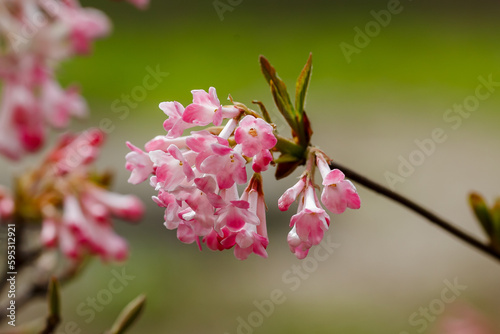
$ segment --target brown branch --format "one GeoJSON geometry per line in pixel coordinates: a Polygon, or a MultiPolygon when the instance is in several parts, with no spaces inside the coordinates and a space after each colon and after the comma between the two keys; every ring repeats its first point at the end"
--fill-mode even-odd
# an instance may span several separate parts
{"type": "MultiPolygon", "coordinates": [[[[28,289],[24,293],[20,294],[16,294],[16,310],[18,311],[29,302],[33,300],[41,297],[45,297],[48,291],[48,283],[49,279],[42,282],[32,282],[28,289]]],[[[56,277],[61,286],[75,278],[89,261],[87,259],[83,259],[81,262],[71,264],[68,268],[56,277]]],[[[7,310],[8,304],[4,304],[0,306],[0,324],[7,318],[7,310]]]]}
{"type": "Polygon", "coordinates": [[[500,261],[500,254],[496,252],[493,248],[481,242],[465,232],[457,228],[447,221],[441,218],[435,214],[409,199],[375,182],[352,170],[335,162],[330,162],[330,168],[334,169],[335,168],[340,169],[346,176],[348,178],[384,196],[395,201],[410,210],[429,220],[429,221],[445,230],[466,243],[499,261],[500,261]]]}

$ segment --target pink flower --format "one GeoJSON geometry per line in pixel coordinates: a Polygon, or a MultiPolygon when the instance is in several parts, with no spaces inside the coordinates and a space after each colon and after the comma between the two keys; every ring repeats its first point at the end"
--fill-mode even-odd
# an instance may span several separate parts
{"type": "Polygon", "coordinates": [[[107,216],[111,215],[132,222],[136,222],[140,220],[145,210],[143,204],[136,196],[119,194],[108,191],[100,187],[88,185],[87,193],[106,210],[107,216]]]}
{"type": "Polygon", "coordinates": [[[301,179],[292,187],[286,190],[284,194],[279,198],[278,203],[278,208],[282,211],[287,211],[291,205],[296,199],[303,190],[305,186],[305,182],[306,178],[305,177],[301,177],[301,179]]]}
{"type": "Polygon", "coordinates": [[[204,159],[200,166],[200,172],[209,173],[215,175],[217,180],[218,186],[222,189],[231,187],[235,182],[238,184],[244,184],[247,180],[246,167],[245,169],[246,161],[239,153],[227,146],[218,143],[210,145],[214,154],[211,155],[204,159]]]}
{"type": "Polygon", "coordinates": [[[58,12],[58,18],[66,26],[69,31],[69,37],[72,49],[73,52],[77,54],[88,54],[91,50],[91,44],[94,39],[101,38],[109,34],[111,27],[110,21],[103,12],[92,8],[81,8],[75,0],[72,6],[62,6],[58,12]]]}
{"type": "Polygon", "coordinates": [[[330,170],[330,169],[323,155],[319,154],[317,156],[317,164],[323,179],[322,183],[324,187],[322,192],[321,199],[322,203],[333,213],[338,214],[343,213],[347,207],[354,209],[360,209],[360,199],[355,187],[349,180],[345,180],[345,176],[339,169],[330,170]]]}
{"type": "Polygon", "coordinates": [[[237,143],[242,145],[242,153],[248,157],[252,157],[260,153],[264,150],[270,150],[277,144],[277,140],[273,133],[273,127],[262,119],[250,115],[246,115],[240,122],[238,127],[235,131],[235,140],[237,143]]]}
{"type": "Polygon", "coordinates": [[[63,89],[54,78],[54,70],[60,62],[77,54],[88,53],[94,40],[108,34],[110,30],[110,22],[102,12],[91,8],[82,8],[77,0],[53,1],[24,1],[9,1],[1,6],[0,43],[2,47],[0,58],[0,77],[3,91],[0,109],[0,153],[12,159],[18,159],[28,153],[36,152],[43,146],[48,126],[60,128],[68,125],[70,116],[86,116],[86,104],[76,88],[63,89]]]}
{"type": "Polygon", "coordinates": [[[295,254],[295,256],[299,259],[303,259],[307,257],[309,250],[312,246],[312,242],[308,241],[301,240],[296,231],[296,226],[293,226],[293,227],[289,233],[287,239],[291,252],[295,254]]]}
{"type": "Polygon", "coordinates": [[[258,221],[257,225],[247,222],[240,231],[238,231],[234,241],[235,245],[234,253],[236,258],[240,260],[245,260],[252,252],[264,258],[268,256],[266,249],[269,243],[267,236],[267,232],[265,212],[266,208],[263,191],[262,190],[262,180],[259,174],[254,174],[242,196],[242,200],[248,201],[249,205],[249,211],[256,214],[258,221]]]}
{"type": "Polygon", "coordinates": [[[174,101],[176,102],[164,102],[160,103],[159,107],[169,118],[165,121],[163,125],[165,130],[168,131],[167,138],[176,138],[182,135],[183,131],[194,126],[192,124],[185,122],[182,118],[184,112],[184,108],[181,103],[174,101]]]}
{"type": "Polygon", "coordinates": [[[171,145],[168,150],[169,153],[159,150],[149,152],[149,156],[153,164],[158,184],[158,186],[167,191],[172,191],[185,180],[190,181],[195,177],[194,173],[191,167],[177,147],[175,145],[171,145]]]}
{"type": "Polygon", "coordinates": [[[130,221],[138,221],[144,213],[144,206],[136,196],[116,194],[104,188],[107,183],[105,175],[101,175],[89,172],[89,165],[96,157],[103,140],[102,132],[91,129],[79,135],[68,135],[62,136],[58,145],[47,157],[40,168],[25,176],[19,184],[27,188],[20,191],[34,193],[33,203],[37,204],[43,223],[40,237],[43,244],[48,247],[59,247],[66,256],[73,259],[78,259],[86,253],[98,255],[104,261],[125,259],[128,252],[128,247],[125,240],[114,232],[112,220],[115,217],[130,221]]]}
{"type": "Polygon", "coordinates": [[[231,249],[235,244],[235,238],[228,239],[232,234],[228,228],[222,228],[221,235],[213,229],[204,237],[202,241],[206,244],[208,248],[215,251],[216,250],[223,251],[221,250],[231,249]],[[224,244],[222,243],[224,240],[224,244]]]}
{"type": "Polygon", "coordinates": [[[87,106],[85,100],[80,96],[77,87],[71,87],[65,91],[60,86],[56,81],[48,80],[42,87],[41,94],[41,108],[45,118],[50,125],[57,128],[62,128],[68,126],[70,116],[83,117],[87,115],[87,106]]]}
{"type": "Polygon", "coordinates": [[[215,225],[215,230],[220,234],[223,227],[227,227],[230,231],[235,232],[240,231],[246,224],[259,225],[259,220],[256,213],[249,211],[250,206],[247,201],[242,200],[240,201],[232,201],[227,205],[218,211],[218,216],[217,221],[215,225]]]}
{"type": "MultiPolygon", "coordinates": [[[[201,241],[214,251],[234,248],[234,255],[239,259],[246,259],[252,252],[263,257],[267,257],[266,249],[268,244],[265,211],[266,210],[260,174],[254,174],[241,198],[238,194],[237,185],[247,183],[246,160],[242,153],[246,143],[234,144],[233,134],[239,125],[238,116],[241,111],[234,107],[221,107],[214,88],[210,88],[209,93],[199,90],[193,91],[193,103],[184,110],[179,102],[163,102],[160,107],[169,117],[163,125],[168,132],[167,136],[156,136],[145,145],[146,153],[128,144],[133,151],[127,155],[127,169],[132,171],[131,180],[138,182],[145,180],[151,173],[150,183],[158,192],[158,196],[153,196],[153,201],[165,209],[165,225],[169,230],[177,229],[177,238],[184,243],[197,243],[201,250],[201,241]],[[188,136],[182,136],[183,130],[196,125],[220,125],[223,118],[231,118],[222,129],[210,129],[214,134],[206,130],[193,132],[188,136]],[[152,168],[149,167],[148,158],[152,163],[152,168]]],[[[252,146],[259,145],[253,158],[253,169],[259,172],[265,170],[273,158],[269,150],[276,144],[276,139],[272,133],[272,126],[250,116],[243,124],[242,132],[246,127],[257,126],[259,132],[258,136],[263,142],[252,146]]]]}
{"type": "Polygon", "coordinates": [[[182,116],[182,120],[188,123],[196,125],[204,126],[212,123],[217,126],[221,125],[223,118],[231,118],[235,117],[239,114],[239,110],[236,108],[231,106],[227,107],[223,107],[220,103],[214,87],[210,87],[208,93],[203,90],[192,90],[193,98],[193,103],[187,106],[182,116]]]}
{"type": "Polygon", "coordinates": [[[136,184],[140,183],[144,181],[152,174],[153,170],[153,163],[150,158],[148,154],[135,146],[128,142],[127,141],[127,146],[132,150],[126,156],[126,169],[132,172],[128,180],[128,182],[132,184],[136,184]]]}
{"type": "Polygon", "coordinates": [[[330,220],[328,214],[320,207],[313,184],[309,183],[306,187],[299,207],[298,213],[292,216],[290,226],[295,226],[296,230],[296,233],[300,239],[313,245],[319,244],[323,238],[324,232],[328,229],[330,220]]]}
{"type": "Polygon", "coordinates": [[[304,175],[294,186],[288,189],[280,198],[278,202],[278,206],[281,211],[286,211],[298,196],[299,198],[299,204],[297,212],[291,219],[290,225],[293,229],[289,232],[287,240],[291,250],[300,260],[306,257],[310,248],[314,245],[319,244],[323,238],[325,230],[328,230],[330,220],[328,215],[319,203],[312,180],[308,180],[308,176],[304,175]]]}
{"type": "Polygon", "coordinates": [[[43,124],[43,120],[39,106],[30,91],[26,86],[5,82],[3,89],[3,93],[0,110],[0,152],[8,157],[16,160],[26,153],[37,151],[42,146],[45,136],[45,130],[43,124]]]}
{"type": "Polygon", "coordinates": [[[92,216],[87,213],[87,209],[77,198],[72,195],[66,195],[64,202],[64,209],[62,219],[57,223],[49,218],[44,220],[42,235],[42,239],[46,244],[46,246],[54,246],[56,237],[60,241],[62,249],[66,256],[77,259],[87,251],[91,253],[100,255],[103,260],[122,260],[126,258],[128,251],[127,243],[120,237],[114,233],[110,224],[96,221],[92,216]]]}
{"type": "Polygon", "coordinates": [[[128,2],[132,4],[138,8],[141,9],[145,9],[147,8],[149,4],[149,0],[128,0],[128,2]]]}
{"type": "Polygon", "coordinates": [[[262,151],[253,157],[252,169],[257,173],[260,173],[267,170],[269,165],[273,160],[273,156],[269,150],[262,150],[262,151]]]}
{"type": "Polygon", "coordinates": [[[14,212],[15,206],[14,201],[11,195],[8,191],[7,189],[2,186],[0,186],[0,222],[4,220],[6,220],[10,218],[14,212]]]}
{"type": "Polygon", "coordinates": [[[48,156],[48,160],[52,162],[54,167],[59,174],[64,174],[83,166],[86,166],[94,162],[97,158],[100,151],[100,148],[104,142],[105,138],[105,133],[98,129],[91,128],[76,136],[76,135],[67,134],[61,137],[59,144],[48,156]]]}
{"type": "MultiPolygon", "coordinates": [[[[266,249],[269,243],[268,239],[258,234],[255,226],[251,225],[246,225],[242,230],[238,231],[234,240],[235,246],[234,254],[237,259],[242,260],[247,259],[250,254],[254,253],[266,259],[268,255],[266,249]]],[[[222,245],[223,244],[230,241],[230,239],[226,239],[222,241],[222,245]]]]}

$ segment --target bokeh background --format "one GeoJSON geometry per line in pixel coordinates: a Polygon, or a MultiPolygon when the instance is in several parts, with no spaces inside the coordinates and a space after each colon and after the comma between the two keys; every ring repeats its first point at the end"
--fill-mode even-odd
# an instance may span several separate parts
{"type": "MultiPolygon", "coordinates": [[[[145,218],[138,226],[117,222],[116,229],[130,241],[131,258],[122,265],[102,264],[96,259],[82,276],[63,289],[63,325],[58,333],[65,333],[64,323],[75,322],[82,333],[98,333],[111,324],[123,306],[141,292],[149,296],[145,313],[130,333],[238,333],[238,317],[245,319],[257,309],[254,302],[269,299],[272,290],[281,289],[286,298],[260,326],[240,333],[401,333],[440,332],[438,323],[468,308],[500,331],[499,264],[396,204],[358,185],[363,208],[333,217],[328,236],[341,246],[315,268],[294,292],[281,276],[294,266],[304,265],[290,253],[286,242],[289,220],[294,211],[280,213],[276,206],[279,195],[296,180],[292,177],[276,182],[271,171],[264,174],[270,239],[268,260],[253,256],[241,263],[229,252],[217,253],[177,242],[175,232],[163,228],[163,212],[149,200],[154,191],[146,183],[135,187],[126,183],[129,174],[124,170],[125,140],[140,146],[163,131],[164,114],[157,108],[159,102],[176,100],[186,105],[191,101],[190,90],[216,87],[221,102],[229,95],[248,105],[255,99],[262,101],[277,115],[268,87],[259,70],[258,55],[266,55],[290,89],[311,51],[314,67],[306,108],[314,130],[313,142],[338,161],[387,186],[386,171],[397,173],[400,155],[407,158],[417,147],[414,141],[429,138],[434,128],[442,128],[447,136],[404,183],[397,183],[396,189],[482,239],[485,240],[467,205],[467,193],[476,189],[491,202],[500,194],[499,164],[500,86],[455,130],[443,118],[445,111],[474,93],[481,76],[500,81],[499,4],[494,1],[401,1],[402,11],[347,63],[339,45],[343,42],[354,45],[355,27],[363,28],[374,19],[370,12],[388,9],[388,1],[355,1],[243,0],[220,19],[212,1],[153,0],[149,10],[142,12],[122,3],[96,0],[81,3],[103,9],[114,22],[113,36],[98,42],[92,56],[65,63],[59,72],[63,84],[78,82],[92,109],[92,118],[71,123],[74,130],[97,126],[104,119],[110,119],[114,128],[97,166],[116,171],[114,190],[138,194],[149,207],[145,218]],[[114,267],[135,277],[89,324],[77,311],[78,305],[107,288],[114,267]],[[120,99],[141,84],[149,66],[170,74],[122,119],[112,104],[124,106],[120,99]],[[468,286],[457,298],[425,323],[425,331],[409,322],[409,316],[439,299],[447,280],[468,286]]],[[[18,315],[20,324],[46,312],[42,300],[18,315]]],[[[9,183],[11,174],[19,172],[19,167],[1,159],[1,184],[9,183]]],[[[25,168],[37,161],[36,157],[22,161],[25,168]]]]}

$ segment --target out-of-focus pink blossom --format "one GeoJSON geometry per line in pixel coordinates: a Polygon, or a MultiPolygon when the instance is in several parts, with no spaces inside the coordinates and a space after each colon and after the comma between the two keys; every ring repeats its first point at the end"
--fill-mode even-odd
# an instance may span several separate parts
{"type": "Polygon", "coordinates": [[[322,183],[324,187],[322,192],[321,199],[322,203],[333,213],[338,214],[343,213],[346,209],[348,207],[352,209],[360,209],[360,199],[355,187],[349,180],[345,180],[345,175],[338,169],[331,170],[322,154],[317,154],[317,165],[320,171],[323,181],[322,183]]]}
{"type": "Polygon", "coordinates": [[[455,306],[439,318],[435,327],[429,332],[432,334],[491,334],[498,333],[498,329],[494,330],[492,323],[487,317],[468,305],[458,305],[460,306],[455,306]]]}
{"type": "Polygon", "coordinates": [[[126,259],[128,248],[126,241],[114,232],[112,221],[114,217],[134,222],[140,219],[145,211],[143,205],[136,196],[116,194],[105,189],[104,185],[96,181],[100,179],[90,172],[90,163],[96,159],[104,139],[103,133],[95,129],[90,129],[78,135],[64,134],[57,146],[48,156],[40,168],[27,175],[25,179],[21,179],[20,185],[26,184],[27,189],[20,189],[19,191],[29,191],[33,198],[33,202],[38,204],[42,218],[41,242],[48,247],[59,247],[66,256],[73,259],[77,259],[88,253],[98,255],[105,261],[126,259]]]}
{"type": "Polygon", "coordinates": [[[128,2],[132,4],[138,8],[141,9],[145,9],[147,8],[149,4],[149,0],[128,0],[128,2]]]}
{"type": "MultiPolygon", "coordinates": [[[[0,154],[15,160],[20,158],[26,154],[38,151],[44,144],[48,127],[62,128],[67,126],[71,117],[81,117],[87,115],[87,106],[76,87],[62,88],[55,78],[55,71],[60,63],[77,55],[90,53],[94,41],[109,34],[111,27],[110,21],[103,12],[95,9],[82,7],[78,0],[5,0],[0,2],[0,43],[2,50],[0,57],[0,79],[2,83],[2,97],[0,103],[0,154]]],[[[143,9],[149,1],[140,0],[132,2],[143,9]]]]}
{"type": "Polygon", "coordinates": [[[60,140],[58,146],[48,155],[48,159],[58,174],[65,174],[82,166],[83,167],[87,166],[92,163],[97,159],[101,147],[105,140],[105,136],[103,132],[95,128],[91,128],[78,135],[68,134],[63,135],[60,140]]]}
{"type": "Polygon", "coordinates": [[[6,220],[10,218],[14,212],[15,206],[14,200],[8,190],[4,187],[0,185],[0,221],[6,220]]]}
{"type": "MultiPolygon", "coordinates": [[[[76,5],[74,6],[61,6],[60,10],[57,14],[57,17],[68,31],[68,35],[72,51],[77,54],[88,54],[91,50],[91,45],[94,40],[105,36],[109,33],[111,26],[109,19],[100,11],[93,8],[82,8],[76,5]]],[[[75,0],[73,4],[78,4],[75,0]]]]}

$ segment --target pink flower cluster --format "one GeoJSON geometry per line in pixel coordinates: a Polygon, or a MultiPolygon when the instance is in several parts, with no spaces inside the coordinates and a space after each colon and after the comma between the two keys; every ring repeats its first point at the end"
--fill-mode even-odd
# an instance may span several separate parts
{"type": "Polygon", "coordinates": [[[66,127],[71,116],[81,117],[87,114],[87,106],[76,87],[62,88],[55,78],[54,72],[59,62],[79,54],[89,54],[93,41],[108,34],[110,30],[110,22],[102,12],[91,8],[82,8],[77,0],[5,0],[0,2],[0,78],[3,82],[0,106],[0,153],[12,159],[18,159],[27,153],[37,151],[43,144],[48,126],[59,128],[66,127]]]}
{"type": "Polygon", "coordinates": [[[112,224],[112,216],[131,221],[138,221],[142,216],[144,209],[139,199],[131,195],[122,195],[110,192],[94,180],[99,177],[90,173],[89,168],[96,158],[104,139],[104,134],[99,130],[91,129],[77,136],[73,135],[66,135],[62,137],[56,149],[51,152],[42,167],[34,172],[28,179],[26,186],[37,191],[30,194],[36,201],[42,216],[42,224],[41,239],[44,245],[50,247],[58,245],[64,254],[69,258],[76,259],[87,253],[99,255],[103,260],[124,260],[129,250],[125,240],[114,232],[112,224]],[[35,184],[30,184],[31,180],[35,180],[35,184]]]}
{"type": "Polygon", "coordinates": [[[266,258],[267,238],[264,197],[260,172],[266,170],[273,159],[270,151],[276,144],[277,140],[273,133],[273,127],[262,119],[251,115],[243,116],[245,112],[234,106],[222,106],[216,94],[215,88],[211,87],[208,92],[201,90],[192,90],[193,102],[185,108],[178,102],[163,102],[159,106],[169,118],[163,123],[167,135],[158,136],[146,143],[144,151],[127,142],[131,152],[126,155],[126,168],[132,172],[128,182],[135,184],[142,182],[150,177],[150,183],[158,193],[153,199],[158,205],[165,208],[165,225],[169,230],[177,229],[177,236],[180,241],[187,243],[197,242],[201,250],[201,241],[214,251],[234,248],[236,259],[246,259],[252,252],[266,258]],[[207,130],[195,131],[182,137],[184,130],[197,126],[205,126],[211,124],[221,126],[224,119],[229,119],[223,128],[211,132],[207,130]],[[246,164],[251,160],[254,173],[242,195],[238,193],[237,185],[247,183],[248,178],[246,164]]]}
{"type": "MultiPolygon", "coordinates": [[[[290,225],[292,229],[289,233],[287,240],[291,251],[300,259],[305,258],[313,245],[318,245],[323,238],[325,231],[329,229],[330,217],[322,207],[317,197],[314,183],[311,176],[312,170],[307,170],[297,183],[286,191],[280,198],[278,202],[278,206],[281,211],[286,211],[297,198],[298,200],[298,208],[297,213],[291,219],[290,225]]],[[[319,152],[315,152],[316,164],[320,172],[323,179],[323,190],[321,196],[321,201],[328,210],[335,214],[342,214],[347,208],[356,209],[360,208],[360,199],[355,187],[349,180],[345,180],[345,175],[338,169],[331,170],[323,154],[319,152]]]]}

